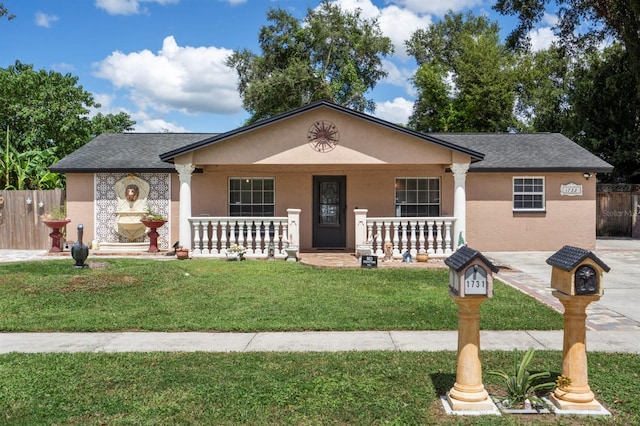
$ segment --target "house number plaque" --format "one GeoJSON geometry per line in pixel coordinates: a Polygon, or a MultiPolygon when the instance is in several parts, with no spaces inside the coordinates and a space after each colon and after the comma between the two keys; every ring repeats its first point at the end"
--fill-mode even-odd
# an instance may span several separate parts
{"type": "Polygon", "coordinates": [[[483,268],[478,265],[474,265],[465,270],[465,289],[464,291],[466,295],[487,295],[487,277],[486,272],[483,268]]]}

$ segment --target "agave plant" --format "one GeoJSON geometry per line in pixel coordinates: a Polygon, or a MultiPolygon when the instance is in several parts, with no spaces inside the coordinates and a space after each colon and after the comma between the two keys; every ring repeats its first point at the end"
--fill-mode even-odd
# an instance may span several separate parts
{"type": "Polygon", "coordinates": [[[514,351],[514,364],[515,370],[513,376],[501,371],[487,371],[488,374],[500,377],[504,379],[507,393],[505,400],[508,400],[508,405],[512,407],[517,407],[522,406],[527,399],[538,405],[544,405],[543,401],[537,397],[536,392],[544,390],[553,390],[556,386],[556,382],[540,382],[541,379],[545,379],[551,376],[550,372],[529,373],[528,368],[533,358],[535,352],[533,348],[529,348],[519,362],[518,357],[518,350],[514,351]]]}

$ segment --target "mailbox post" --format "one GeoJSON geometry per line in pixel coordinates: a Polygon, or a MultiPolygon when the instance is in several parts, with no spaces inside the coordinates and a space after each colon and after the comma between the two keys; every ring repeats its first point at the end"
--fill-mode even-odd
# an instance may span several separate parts
{"type": "Polygon", "coordinates": [[[551,395],[550,399],[557,408],[563,410],[605,410],[595,398],[588,384],[588,374],[586,348],[586,308],[592,302],[599,300],[603,293],[602,284],[603,272],[607,272],[611,269],[591,252],[577,247],[566,246],[547,259],[547,263],[552,266],[551,286],[554,290],[552,294],[560,300],[564,307],[564,327],[562,375],[568,377],[571,382],[567,387],[558,387],[551,395]]]}
{"type": "Polygon", "coordinates": [[[499,271],[492,263],[476,250],[463,246],[445,260],[445,264],[450,267],[449,293],[458,307],[458,347],[456,381],[454,385],[447,394],[447,401],[454,411],[473,411],[498,412],[497,408],[489,396],[482,382],[482,370],[479,350],[480,344],[479,313],[480,305],[493,295],[492,273],[499,271]]]}

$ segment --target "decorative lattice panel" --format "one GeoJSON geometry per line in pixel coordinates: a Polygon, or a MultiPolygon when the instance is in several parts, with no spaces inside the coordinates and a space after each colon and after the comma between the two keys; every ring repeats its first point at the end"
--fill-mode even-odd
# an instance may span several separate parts
{"type": "MultiPolygon", "coordinates": [[[[106,242],[111,243],[138,242],[148,242],[148,236],[133,241],[123,238],[115,229],[116,212],[118,201],[114,186],[121,179],[129,175],[124,173],[96,173],[95,178],[95,215],[96,236],[98,243],[106,242]]],[[[151,210],[170,219],[170,202],[171,196],[170,183],[171,175],[167,173],[141,173],[135,175],[149,183],[149,189],[147,204],[151,210]]],[[[163,226],[159,228],[158,246],[161,250],[170,248],[169,238],[170,221],[163,226]]]]}

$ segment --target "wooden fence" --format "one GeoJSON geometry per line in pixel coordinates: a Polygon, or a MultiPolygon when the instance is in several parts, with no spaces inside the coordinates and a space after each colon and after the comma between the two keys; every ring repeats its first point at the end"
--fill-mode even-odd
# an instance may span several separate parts
{"type": "Polygon", "coordinates": [[[621,237],[627,237],[640,238],[640,221],[637,219],[640,212],[640,185],[630,185],[626,184],[620,185],[599,184],[597,188],[596,201],[597,217],[596,236],[621,237]]]}
{"type": "Polygon", "coordinates": [[[0,249],[47,249],[51,247],[50,229],[42,222],[41,215],[53,209],[64,206],[66,195],[65,190],[57,189],[53,190],[15,190],[10,191],[0,190],[0,249]]]}

